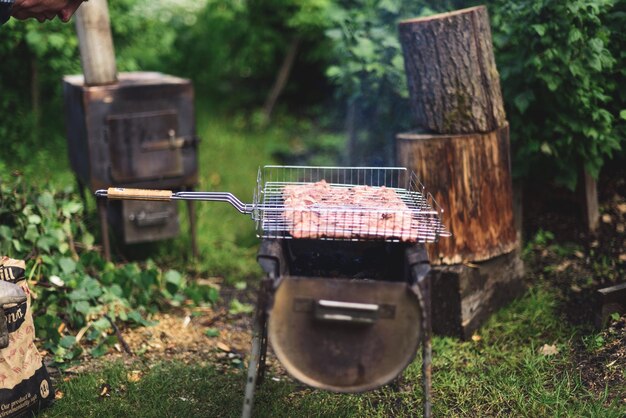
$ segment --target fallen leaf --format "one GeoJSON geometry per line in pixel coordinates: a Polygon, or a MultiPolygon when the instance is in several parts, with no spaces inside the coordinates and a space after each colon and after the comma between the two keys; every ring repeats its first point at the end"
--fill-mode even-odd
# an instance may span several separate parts
{"type": "Polygon", "coordinates": [[[580,259],[583,259],[585,256],[583,252],[579,250],[576,250],[574,253],[575,256],[580,259]]]}
{"type": "Polygon", "coordinates": [[[564,271],[572,264],[571,261],[567,260],[565,260],[565,261],[558,265],[555,269],[556,272],[562,272],[564,271]]]}
{"type": "Polygon", "coordinates": [[[601,218],[603,222],[608,224],[612,222],[612,217],[608,214],[603,214],[601,218]]]}
{"type": "Polygon", "coordinates": [[[59,276],[53,275],[49,277],[49,281],[54,285],[60,287],[66,286],[65,285],[65,283],[59,276]]]}
{"type": "Polygon", "coordinates": [[[184,319],[183,321],[182,328],[186,328],[191,322],[191,316],[187,315],[184,319]]]}
{"type": "Polygon", "coordinates": [[[622,214],[626,213],[626,203],[620,203],[622,204],[618,204],[617,207],[620,213],[622,214]]]}
{"type": "Polygon", "coordinates": [[[619,256],[619,260],[622,261],[626,261],[626,253],[621,254],[619,256]]]}
{"type": "Polygon", "coordinates": [[[142,377],[142,375],[141,371],[137,370],[133,370],[128,373],[127,374],[127,380],[130,382],[135,383],[140,381],[142,377]]]}
{"type": "Polygon", "coordinates": [[[622,223],[620,223],[616,225],[616,231],[621,234],[622,233],[624,233],[625,229],[625,225],[622,223]]]}
{"type": "Polygon", "coordinates": [[[63,392],[60,390],[56,390],[55,393],[55,399],[62,399],[64,396],[64,392],[63,392]]]}
{"type": "Polygon", "coordinates": [[[570,287],[570,288],[573,292],[580,293],[582,290],[578,285],[574,284],[573,283],[570,287]]]}
{"type": "Polygon", "coordinates": [[[592,241],[590,245],[592,248],[596,248],[600,245],[598,240],[593,240],[595,241],[592,241]]]}
{"type": "Polygon", "coordinates": [[[101,385],[99,395],[101,397],[110,397],[110,390],[111,388],[109,384],[105,383],[101,385]]]}
{"type": "Polygon", "coordinates": [[[222,351],[226,352],[230,352],[231,350],[231,348],[227,345],[221,342],[218,342],[216,347],[222,351]]]}
{"type": "Polygon", "coordinates": [[[476,334],[473,334],[471,338],[473,342],[478,342],[482,340],[482,337],[480,335],[476,334]]]}
{"type": "Polygon", "coordinates": [[[548,356],[555,355],[559,353],[559,351],[556,345],[552,345],[544,344],[539,350],[539,354],[546,356],[548,356]]]}

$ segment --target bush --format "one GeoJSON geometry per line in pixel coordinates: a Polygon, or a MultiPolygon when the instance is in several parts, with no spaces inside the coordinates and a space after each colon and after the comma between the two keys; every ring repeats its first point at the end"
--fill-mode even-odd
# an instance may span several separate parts
{"type": "Polygon", "coordinates": [[[94,356],[104,354],[116,340],[111,331],[113,324],[120,321],[130,324],[148,325],[147,315],[162,309],[187,303],[214,303],[218,297],[217,289],[192,283],[176,270],[163,270],[150,260],[142,265],[135,263],[118,266],[104,260],[93,245],[94,239],[86,226],[83,204],[71,190],[57,191],[42,187],[34,190],[18,177],[0,182],[0,254],[18,258],[31,258],[27,265],[27,277],[34,295],[33,306],[37,335],[59,363],[79,357],[87,347],[94,356]]]}
{"type": "Polygon", "coordinates": [[[514,150],[514,167],[517,174],[526,175],[540,167],[546,168],[559,183],[575,188],[579,169],[583,166],[596,178],[605,159],[618,149],[623,138],[617,134],[616,125],[620,114],[616,109],[616,68],[623,72],[624,65],[623,40],[619,43],[616,36],[623,37],[612,10],[613,0],[555,2],[540,0],[526,0],[518,2],[498,1],[490,9],[493,20],[496,57],[502,80],[502,89],[506,101],[508,118],[511,123],[511,137],[514,150]]]}

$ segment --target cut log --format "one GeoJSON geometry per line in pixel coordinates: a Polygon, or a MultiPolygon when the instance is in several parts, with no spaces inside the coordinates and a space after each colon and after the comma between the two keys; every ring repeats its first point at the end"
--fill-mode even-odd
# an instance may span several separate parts
{"type": "Polygon", "coordinates": [[[437,133],[467,133],[490,132],[506,124],[498,72],[496,66],[493,52],[492,39],[487,10],[484,6],[480,6],[448,13],[403,21],[399,25],[400,39],[403,51],[411,104],[418,127],[437,133]]]}
{"type": "Polygon", "coordinates": [[[509,135],[508,124],[490,133],[461,135],[443,135],[404,133],[397,135],[397,160],[399,164],[414,171],[444,210],[443,221],[452,234],[452,238],[446,238],[429,247],[429,255],[432,264],[452,264],[481,261],[510,252],[516,247],[516,234],[513,211],[509,151],[509,135]]]}
{"type": "Polygon", "coordinates": [[[86,85],[91,86],[112,84],[117,81],[117,75],[114,48],[111,33],[107,0],[91,0],[82,4],[76,12],[76,28],[84,77],[86,85]]]}
{"type": "Polygon", "coordinates": [[[433,332],[437,334],[451,336],[467,340],[488,318],[491,314],[524,293],[525,289],[523,280],[524,268],[518,250],[474,265],[434,266],[430,273],[432,278],[432,306],[433,332]]]}
{"type": "Polygon", "coordinates": [[[596,304],[595,315],[595,324],[598,329],[603,328],[607,323],[610,317],[614,312],[621,316],[626,312],[626,283],[616,285],[601,289],[597,291],[598,300],[596,304]]]}

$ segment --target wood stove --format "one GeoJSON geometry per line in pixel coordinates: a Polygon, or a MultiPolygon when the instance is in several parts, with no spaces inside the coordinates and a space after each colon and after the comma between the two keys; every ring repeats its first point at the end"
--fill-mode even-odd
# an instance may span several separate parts
{"type": "MultiPolygon", "coordinates": [[[[92,192],[99,188],[112,186],[150,188],[165,187],[176,190],[192,190],[198,181],[198,139],[195,128],[194,93],[190,80],[154,72],[119,73],[117,82],[105,85],[87,86],[82,75],[65,76],[63,80],[69,157],[81,191],[87,186],[92,192]]],[[[121,232],[124,243],[138,243],[175,237],[179,231],[177,206],[175,202],[136,202],[126,201],[105,205],[103,201],[98,201],[106,257],[110,258],[108,235],[109,221],[121,232]]],[[[193,251],[197,253],[195,242],[195,214],[193,202],[188,202],[193,251]]]]}

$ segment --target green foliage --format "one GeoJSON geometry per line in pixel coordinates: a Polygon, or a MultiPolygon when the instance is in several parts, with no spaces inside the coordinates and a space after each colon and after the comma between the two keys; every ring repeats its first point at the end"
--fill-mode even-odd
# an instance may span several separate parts
{"type": "MultiPolygon", "coordinates": [[[[239,1],[227,2],[216,0],[208,0],[204,9],[197,13],[196,23],[179,31],[175,44],[174,71],[193,79],[196,86],[204,94],[218,100],[222,109],[226,106],[260,106],[269,92],[278,70],[291,42],[297,38],[308,47],[300,49],[305,52],[298,55],[297,60],[308,65],[318,65],[325,57],[324,51],[328,49],[322,36],[325,22],[323,12],[331,0],[293,0],[239,1]]],[[[310,74],[304,73],[298,81],[299,72],[293,70],[290,83],[299,86],[299,99],[316,91],[303,81],[310,74]]]]}
{"type": "MultiPolygon", "coordinates": [[[[0,46],[0,91],[0,112],[3,116],[0,125],[0,159],[15,168],[31,158],[34,151],[50,145],[50,141],[63,142],[62,93],[62,79],[64,75],[81,73],[78,43],[73,24],[64,24],[59,19],[41,24],[35,20],[19,21],[12,19],[2,26],[2,42],[0,46]]],[[[185,9],[182,5],[167,8],[169,15],[155,18],[144,10],[152,5],[152,11],[164,10],[168,5],[146,1],[121,0],[109,3],[111,24],[118,71],[147,70],[163,70],[167,67],[177,27],[184,24],[185,9]]]]}
{"type": "Polygon", "coordinates": [[[620,69],[624,64],[623,44],[615,44],[615,31],[622,32],[615,22],[609,25],[614,0],[555,2],[540,0],[527,0],[513,3],[498,0],[491,8],[497,59],[511,127],[511,136],[514,149],[514,166],[518,174],[528,174],[531,170],[547,166],[559,183],[575,188],[579,167],[584,166],[592,175],[597,176],[605,158],[620,148],[621,137],[616,133],[615,124],[618,113],[614,107],[615,82],[613,75],[617,57],[620,69]]]}
{"type": "Polygon", "coordinates": [[[328,67],[326,74],[335,85],[340,99],[347,101],[350,114],[349,128],[352,132],[351,162],[363,161],[368,156],[384,154],[383,160],[369,163],[389,163],[392,158],[391,153],[393,141],[391,135],[408,126],[408,93],[404,71],[404,63],[397,33],[397,23],[404,18],[417,16],[427,12],[423,2],[403,2],[399,0],[373,1],[364,0],[355,1],[337,1],[327,10],[329,25],[325,35],[332,41],[332,65],[328,67]]]}
{"type": "Polygon", "coordinates": [[[36,192],[19,178],[0,183],[0,254],[23,258],[30,253],[31,257],[27,269],[27,277],[37,297],[33,303],[37,336],[45,341],[44,346],[54,354],[54,360],[60,363],[77,358],[88,348],[93,356],[103,355],[116,338],[110,334],[113,324],[120,321],[141,326],[149,325],[145,315],[170,306],[181,306],[187,299],[197,304],[216,302],[219,295],[216,289],[190,282],[176,270],[163,270],[150,260],[141,266],[135,263],[118,266],[103,260],[93,246],[94,240],[85,224],[83,204],[71,190],[57,191],[41,187],[36,192]]]}

